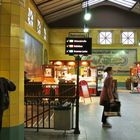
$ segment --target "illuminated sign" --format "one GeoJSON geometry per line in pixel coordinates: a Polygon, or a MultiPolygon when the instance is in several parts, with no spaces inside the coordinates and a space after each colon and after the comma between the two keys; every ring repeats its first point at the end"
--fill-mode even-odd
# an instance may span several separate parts
{"type": "Polygon", "coordinates": [[[90,38],[66,38],[66,41],[65,54],[71,54],[69,55],[78,54],[91,54],[92,50],[92,39],[90,38]]]}

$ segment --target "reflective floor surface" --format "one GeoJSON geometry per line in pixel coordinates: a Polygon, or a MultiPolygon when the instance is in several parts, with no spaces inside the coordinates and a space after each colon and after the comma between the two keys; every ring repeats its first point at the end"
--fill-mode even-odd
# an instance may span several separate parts
{"type": "Polygon", "coordinates": [[[64,132],[64,131],[41,130],[37,133],[36,130],[31,130],[25,129],[25,140],[139,140],[140,138],[140,94],[132,94],[128,91],[119,91],[119,96],[121,103],[121,112],[122,116],[120,117],[111,117],[107,120],[112,124],[112,129],[106,128],[102,128],[101,119],[102,111],[103,107],[99,105],[99,97],[92,97],[92,101],[91,103],[90,99],[86,99],[84,103],[83,100],[80,100],[80,112],[79,116],[80,122],[79,121],[80,134],[78,135],[73,134],[73,131],[68,131],[64,132]]]}

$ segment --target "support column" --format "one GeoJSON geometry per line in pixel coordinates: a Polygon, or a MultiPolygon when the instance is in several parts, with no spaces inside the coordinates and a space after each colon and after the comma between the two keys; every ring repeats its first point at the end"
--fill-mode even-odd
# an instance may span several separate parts
{"type": "Polygon", "coordinates": [[[16,85],[16,91],[9,93],[10,99],[10,104],[9,109],[4,112],[2,130],[0,134],[0,140],[24,140],[24,34],[25,14],[25,9],[24,4],[25,6],[24,0],[2,0],[0,7],[0,77],[4,77],[9,79],[13,81],[16,85]]]}
{"type": "Polygon", "coordinates": [[[80,61],[81,59],[79,55],[75,57],[75,59],[77,62],[77,84],[76,97],[76,112],[75,125],[75,129],[74,134],[80,134],[79,125],[79,94],[80,96],[79,91],[79,73],[80,61]]]}

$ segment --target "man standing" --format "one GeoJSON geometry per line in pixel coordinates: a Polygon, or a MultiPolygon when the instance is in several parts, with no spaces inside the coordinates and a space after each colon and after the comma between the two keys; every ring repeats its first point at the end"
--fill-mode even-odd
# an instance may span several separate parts
{"type": "Polygon", "coordinates": [[[9,98],[8,91],[15,91],[16,89],[16,88],[15,84],[11,81],[5,78],[1,77],[0,78],[0,132],[2,127],[2,121],[3,113],[7,108],[8,110],[9,104],[9,98]]]}

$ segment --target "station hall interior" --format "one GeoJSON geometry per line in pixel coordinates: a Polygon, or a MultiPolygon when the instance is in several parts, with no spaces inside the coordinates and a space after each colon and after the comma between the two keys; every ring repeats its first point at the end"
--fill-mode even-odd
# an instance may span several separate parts
{"type": "Polygon", "coordinates": [[[133,140],[138,140],[140,136],[139,131],[139,113],[138,109],[140,100],[140,9],[140,0],[0,0],[0,78],[4,77],[12,81],[16,86],[16,91],[9,91],[9,107],[0,116],[2,121],[2,125],[0,131],[0,140],[42,140],[46,139],[51,140],[114,140],[120,139],[133,140]],[[121,117],[110,117],[109,120],[112,125],[111,129],[102,129],[101,118],[103,108],[99,105],[100,95],[102,90],[105,74],[104,69],[109,66],[113,67],[113,76],[116,92],[117,90],[121,104],[121,117]],[[59,105],[63,103],[64,107],[61,110],[59,105]],[[85,18],[85,14],[90,14],[89,16],[85,18]]]}

